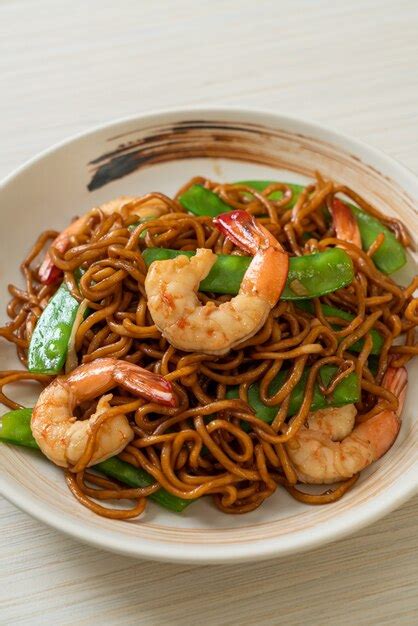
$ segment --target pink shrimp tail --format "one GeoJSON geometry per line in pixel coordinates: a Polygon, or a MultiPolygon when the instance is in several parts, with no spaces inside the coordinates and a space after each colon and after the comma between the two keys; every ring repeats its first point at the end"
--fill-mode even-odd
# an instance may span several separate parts
{"type": "Polygon", "coordinates": [[[400,421],[394,411],[389,410],[385,410],[368,420],[358,425],[356,429],[356,436],[373,443],[373,462],[382,457],[392,446],[396,439],[400,429],[400,421]]]}
{"type": "Polygon", "coordinates": [[[57,283],[62,276],[63,272],[58,268],[54,265],[50,258],[48,253],[39,269],[38,273],[39,279],[42,284],[49,285],[57,283]]]}
{"type": "Polygon", "coordinates": [[[64,378],[67,384],[71,386],[75,395],[80,402],[94,398],[106,392],[115,386],[120,386],[129,391],[134,395],[143,397],[153,402],[172,407],[178,406],[172,383],[160,375],[145,369],[138,365],[111,357],[105,357],[79,366],[64,378]]]}
{"type": "Polygon", "coordinates": [[[114,375],[115,381],[120,382],[124,388],[153,402],[166,406],[173,407],[177,406],[177,401],[171,381],[166,380],[164,377],[127,362],[118,362],[118,367],[114,375]]]}
{"type": "Polygon", "coordinates": [[[378,459],[388,451],[395,441],[399,432],[401,424],[401,414],[406,394],[408,375],[405,367],[395,368],[389,364],[382,381],[382,386],[393,393],[398,399],[398,407],[396,411],[388,409],[384,410],[357,427],[357,433],[374,443],[374,460],[378,459]]]}
{"type": "Polygon", "coordinates": [[[233,211],[224,213],[214,218],[213,222],[217,229],[241,249],[250,254],[255,255],[260,248],[264,248],[270,245],[272,238],[271,234],[259,224],[255,220],[247,211],[241,210],[235,210],[233,211]]]}
{"type": "Polygon", "coordinates": [[[403,407],[405,398],[408,379],[407,371],[405,367],[396,368],[389,364],[382,381],[382,386],[395,395],[398,399],[398,407],[396,412],[398,417],[400,417],[403,407]]]}
{"type": "Polygon", "coordinates": [[[276,304],[286,284],[289,267],[289,257],[275,237],[262,225],[255,220],[249,213],[243,210],[237,210],[218,215],[213,221],[216,227],[230,240],[241,249],[255,257],[242,282],[241,287],[244,291],[248,289],[261,295],[269,302],[272,307],[276,304]]]}
{"type": "MultiPolygon", "coordinates": [[[[47,285],[56,283],[62,277],[63,273],[52,261],[49,250],[48,250],[42,263],[38,271],[38,275],[40,282],[47,285]]],[[[61,232],[51,244],[50,249],[54,246],[62,255],[67,250],[69,243],[69,237],[63,237],[61,232]]]]}
{"type": "Polygon", "coordinates": [[[343,241],[345,241],[361,248],[361,238],[359,228],[356,220],[349,206],[337,198],[334,198],[332,202],[332,211],[333,223],[337,238],[343,241]]]}

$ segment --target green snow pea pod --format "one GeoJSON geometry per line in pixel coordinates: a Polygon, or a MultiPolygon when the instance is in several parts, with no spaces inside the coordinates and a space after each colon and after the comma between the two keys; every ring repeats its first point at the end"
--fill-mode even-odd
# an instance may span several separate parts
{"type": "Polygon", "coordinates": [[[30,341],[28,353],[28,371],[49,374],[56,374],[60,372],[64,365],[67,356],[68,344],[75,319],[80,304],[70,293],[66,285],[62,283],[43,311],[36,325],[30,341]]]}
{"type": "MultiPolygon", "coordinates": [[[[348,321],[352,321],[355,317],[350,313],[335,307],[321,303],[321,308],[324,315],[328,317],[336,317],[348,321]]],[[[379,354],[384,342],[383,338],[377,330],[373,329],[370,332],[372,339],[372,347],[371,354],[375,355],[379,354]]],[[[314,313],[314,307],[312,302],[308,300],[301,300],[297,302],[297,307],[309,312],[314,313]]],[[[360,339],[354,343],[349,347],[349,351],[360,352],[364,344],[364,339],[360,339]]],[[[334,325],[335,329],[341,328],[337,325],[334,325]]]]}
{"type": "MultiPolygon", "coordinates": [[[[245,185],[254,189],[260,192],[264,191],[268,186],[275,183],[274,181],[258,180],[247,180],[243,181],[240,181],[234,184],[240,184],[245,185]]],[[[304,186],[298,184],[285,182],[284,184],[289,187],[292,191],[292,196],[289,202],[285,206],[284,208],[293,208],[300,194],[303,190],[304,186]]],[[[283,193],[280,189],[269,194],[268,198],[272,200],[281,200],[283,197],[283,193]]]]}
{"type": "Polygon", "coordinates": [[[226,212],[232,210],[232,207],[224,202],[218,195],[198,184],[190,186],[179,198],[179,201],[182,206],[195,215],[200,216],[209,216],[213,217],[226,212]]]}

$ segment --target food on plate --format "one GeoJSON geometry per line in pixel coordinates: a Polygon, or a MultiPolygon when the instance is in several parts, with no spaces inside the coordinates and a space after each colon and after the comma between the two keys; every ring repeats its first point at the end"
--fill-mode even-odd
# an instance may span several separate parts
{"type": "Polygon", "coordinates": [[[49,230],[40,235],[21,265],[26,287],[8,286],[11,297],[7,310],[10,321],[0,329],[0,336],[14,344],[24,369],[0,372],[0,399],[9,410],[1,418],[0,441],[38,449],[65,472],[67,484],[78,501],[98,514],[115,519],[128,519],[142,514],[149,499],[177,513],[195,500],[209,494],[224,513],[245,513],[257,508],[280,487],[306,505],[334,502],[354,485],[361,471],[382,457],[397,439],[407,387],[407,362],[418,353],[415,337],[418,277],[403,287],[389,276],[405,265],[409,234],[398,220],[385,216],[355,192],[319,175],[308,185],[257,180],[219,184],[198,176],[184,185],[173,199],[159,192],[140,197],[121,197],[88,211],[59,233],[49,230]],[[25,408],[5,393],[7,384],[34,380],[43,387],[33,408],[25,408]],[[303,485],[328,485],[321,494],[303,485]]]}

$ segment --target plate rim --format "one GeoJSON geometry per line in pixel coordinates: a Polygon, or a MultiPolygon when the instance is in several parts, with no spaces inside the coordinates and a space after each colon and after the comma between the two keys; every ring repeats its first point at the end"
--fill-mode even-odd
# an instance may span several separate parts
{"type": "Polygon", "coordinates": [[[328,535],[323,534],[329,522],[324,522],[310,529],[272,538],[248,541],[238,544],[217,546],[201,544],[189,546],[179,543],[166,543],[153,540],[143,540],[133,543],[131,537],[123,536],[123,532],[100,529],[97,534],[82,522],[79,526],[64,513],[46,508],[34,498],[26,488],[14,485],[12,479],[0,476],[0,494],[22,511],[30,515],[48,526],[84,543],[114,553],[130,557],[176,563],[195,564],[214,564],[252,562],[284,557],[313,550],[349,536],[387,515],[400,506],[418,492],[418,484],[414,481],[418,467],[418,459],[411,466],[407,474],[410,481],[399,483],[403,486],[388,503],[386,490],[362,504],[354,518],[350,511],[340,513],[332,519],[332,529],[328,528],[328,535]]]}
{"type": "Polygon", "coordinates": [[[155,109],[135,115],[124,116],[90,127],[86,130],[74,133],[56,142],[27,159],[0,180],[0,190],[13,179],[40,160],[69,145],[81,139],[91,136],[108,128],[119,126],[139,120],[158,118],[171,115],[185,115],[189,113],[216,114],[225,112],[253,116],[269,116],[292,124],[305,126],[326,134],[337,142],[341,140],[355,148],[366,150],[379,160],[389,161],[402,177],[404,176],[413,183],[418,181],[418,174],[397,159],[378,148],[356,137],[355,138],[326,124],[287,114],[280,111],[262,107],[240,106],[226,104],[205,106],[199,105],[190,105],[183,107],[171,107],[155,109]]]}

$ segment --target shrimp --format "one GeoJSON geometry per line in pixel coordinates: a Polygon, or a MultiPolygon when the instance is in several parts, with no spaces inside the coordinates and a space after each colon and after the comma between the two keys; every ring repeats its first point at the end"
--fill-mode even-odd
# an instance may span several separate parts
{"type": "Polygon", "coordinates": [[[332,203],[332,215],[334,228],[336,232],[336,237],[341,240],[351,243],[360,248],[362,247],[360,231],[356,220],[349,206],[337,198],[334,197],[332,203]]]}
{"type": "Polygon", "coordinates": [[[340,441],[350,434],[355,425],[355,419],[357,414],[357,410],[354,404],[348,404],[338,407],[331,407],[318,410],[309,414],[307,420],[307,426],[309,430],[320,431],[327,436],[333,441],[340,441]]]}
{"type": "Polygon", "coordinates": [[[170,343],[180,350],[210,354],[221,355],[255,334],[264,324],[270,311],[276,303],[285,286],[288,270],[288,256],[273,236],[246,211],[238,210],[223,214],[214,219],[215,225],[234,243],[254,257],[243,278],[238,295],[217,307],[211,300],[203,306],[197,296],[198,285],[208,274],[216,260],[216,256],[210,249],[198,249],[195,256],[190,258],[181,255],[171,260],[155,261],[150,265],[145,282],[149,311],[155,324],[170,343]]]}
{"type": "MultiPolygon", "coordinates": [[[[91,216],[94,209],[93,209],[74,221],[67,227],[57,235],[46,254],[42,263],[38,271],[39,280],[44,284],[53,284],[58,280],[62,273],[53,263],[50,253],[51,248],[54,248],[62,254],[66,252],[71,242],[71,238],[80,233],[86,225],[91,216]]],[[[165,207],[163,202],[157,199],[152,198],[143,203],[139,208],[137,205],[139,198],[128,196],[121,196],[98,207],[104,215],[110,215],[113,213],[121,213],[123,209],[138,216],[139,219],[156,218],[165,212],[165,207]]]]}
{"type": "Polygon", "coordinates": [[[401,422],[400,418],[406,393],[407,379],[407,372],[404,367],[396,368],[389,366],[381,384],[398,398],[398,407],[396,411],[384,409],[366,421],[354,426],[356,410],[353,404],[336,409],[325,409],[310,415],[307,426],[303,426],[294,438],[286,444],[286,449],[300,481],[309,484],[329,484],[350,478],[378,459],[386,453],[395,441],[399,431],[401,422]]]}
{"type": "MultiPolygon", "coordinates": [[[[167,406],[177,406],[171,383],[160,376],[131,363],[113,358],[101,358],[90,363],[81,365],[68,375],[58,377],[41,392],[33,411],[31,421],[31,429],[34,437],[43,453],[58,466],[67,467],[74,466],[86,450],[94,420],[110,408],[111,393],[99,398],[95,414],[86,420],[77,420],[73,413],[76,405],[99,396],[114,387],[119,385],[134,394],[167,406]]],[[[97,433],[95,450],[88,465],[95,464],[121,452],[134,437],[134,433],[125,415],[121,413],[107,419],[101,424],[97,433]]]]}

